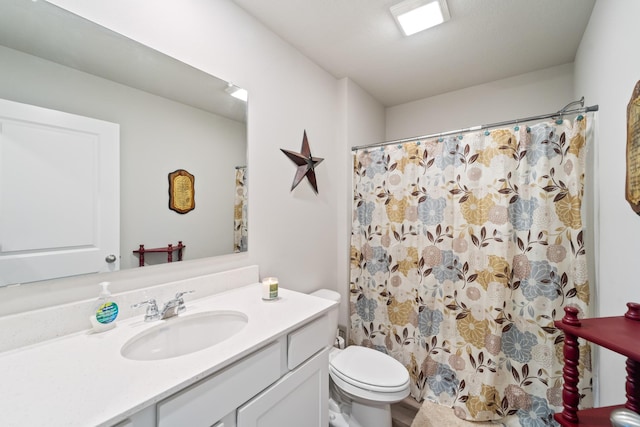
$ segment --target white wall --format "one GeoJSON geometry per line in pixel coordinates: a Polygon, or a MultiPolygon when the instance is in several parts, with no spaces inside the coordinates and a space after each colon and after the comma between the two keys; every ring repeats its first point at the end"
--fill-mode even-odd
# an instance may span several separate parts
{"type": "Polygon", "coordinates": [[[573,64],[562,65],[452,92],[388,108],[386,118],[386,139],[391,140],[418,136],[521,118],[558,111],[567,104],[575,99],[573,89],[573,64]]]}
{"type": "MultiPolygon", "coordinates": [[[[168,266],[163,265],[114,273],[110,276],[113,292],[246,265],[259,265],[261,276],[278,276],[283,287],[306,292],[322,287],[338,289],[338,272],[346,271],[348,259],[337,259],[338,225],[347,213],[338,213],[338,198],[342,197],[345,184],[343,167],[346,148],[338,110],[340,103],[338,81],[280,39],[228,0],[185,0],[178,2],[159,2],[155,0],[71,0],[56,2],[73,8],[76,12],[204,71],[249,89],[248,129],[249,203],[249,252],[168,266]],[[306,181],[290,192],[295,166],[279,149],[300,150],[304,129],[308,136],[312,154],[326,160],[316,169],[319,192],[316,196],[306,181]]],[[[52,282],[0,290],[0,315],[9,304],[9,311],[18,311],[96,296],[97,278],[74,278],[52,282]]]]}
{"type": "Polygon", "coordinates": [[[350,259],[350,240],[353,196],[352,189],[352,181],[353,159],[350,147],[378,142],[384,139],[385,108],[381,104],[350,79],[345,78],[339,81],[341,96],[340,110],[342,135],[341,163],[335,173],[339,176],[343,186],[337,202],[338,218],[338,231],[337,264],[340,268],[338,275],[339,290],[344,302],[341,306],[340,317],[340,325],[347,325],[349,312],[349,290],[348,286],[350,272],[348,263],[343,262],[350,259]]]}
{"type": "MultiPolygon", "coordinates": [[[[131,252],[143,243],[148,248],[161,247],[182,240],[188,247],[185,251],[185,260],[233,252],[233,211],[235,191],[235,166],[246,164],[246,128],[245,124],[116,83],[29,55],[0,46],[0,98],[12,100],[116,123],[120,124],[121,182],[121,268],[138,267],[138,257],[131,252]],[[168,209],[168,173],[184,168],[195,176],[196,209],[182,215],[168,209]]],[[[166,262],[166,254],[151,254],[146,260],[151,263],[166,262]]]]}
{"type": "MultiPolygon", "coordinates": [[[[597,282],[597,314],[601,316],[620,316],[626,311],[625,303],[631,301],[640,302],[640,285],[635,267],[640,253],[640,218],[631,209],[625,200],[626,108],[636,83],[640,78],[640,57],[636,54],[638,50],[637,42],[640,38],[640,28],[637,24],[637,18],[640,14],[640,2],[633,0],[597,0],[575,60],[575,91],[601,107],[598,114],[598,136],[594,154],[598,164],[594,181],[598,184],[598,198],[596,208],[599,212],[599,232],[597,236],[599,256],[597,282]]],[[[625,401],[624,378],[624,358],[607,351],[601,351],[599,365],[600,405],[618,404],[625,401]]]]}

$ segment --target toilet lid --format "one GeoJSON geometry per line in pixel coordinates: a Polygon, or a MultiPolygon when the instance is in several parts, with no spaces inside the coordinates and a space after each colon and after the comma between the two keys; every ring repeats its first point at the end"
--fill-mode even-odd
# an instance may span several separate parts
{"type": "Polygon", "coordinates": [[[342,378],[342,379],[355,385],[370,386],[377,389],[394,389],[403,388],[407,386],[409,382],[409,375],[407,369],[399,362],[390,356],[378,351],[366,347],[356,346],[349,346],[338,354],[331,360],[330,365],[331,371],[342,378]]]}

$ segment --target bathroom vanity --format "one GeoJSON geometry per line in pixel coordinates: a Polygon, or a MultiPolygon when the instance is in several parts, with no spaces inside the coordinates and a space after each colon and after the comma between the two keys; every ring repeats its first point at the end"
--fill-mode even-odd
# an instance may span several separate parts
{"type": "MultiPolygon", "coordinates": [[[[328,349],[326,339],[329,311],[337,308],[337,303],[281,288],[277,301],[262,301],[260,284],[256,283],[203,298],[186,301],[187,311],[172,319],[143,322],[144,313],[118,322],[117,328],[97,335],[83,331],[0,354],[0,399],[3,409],[0,413],[0,426],[129,426],[134,427],[205,426],[228,427],[327,426],[328,374],[328,349]],[[128,344],[164,322],[169,329],[176,320],[205,315],[212,312],[242,313],[247,323],[231,336],[204,349],[173,357],[164,355],[137,357],[124,351],[128,344]]],[[[166,346],[182,346],[174,335],[166,346]]]]}

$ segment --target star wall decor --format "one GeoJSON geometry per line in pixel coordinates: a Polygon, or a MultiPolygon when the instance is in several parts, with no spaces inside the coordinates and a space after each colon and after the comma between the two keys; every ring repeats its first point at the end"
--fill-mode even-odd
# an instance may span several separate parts
{"type": "Polygon", "coordinates": [[[297,171],[290,191],[292,191],[304,178],[306,176],[315,193],[318,194],[317,183],[315,172],[315,167],[323,161],[323,158],[313,157],[311,154],[305,129],[302,144],[301,153],[297,153],[289,150],[281,149],[282,152],[297,165],[297,171]]]}

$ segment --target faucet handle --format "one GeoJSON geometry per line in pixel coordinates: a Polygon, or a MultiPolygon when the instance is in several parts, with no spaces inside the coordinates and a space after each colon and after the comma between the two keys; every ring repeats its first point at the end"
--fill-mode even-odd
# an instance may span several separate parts
{"type": "Polygon", "coordinates": [[[194,293],[194,290],[178,292],[177,292],[174,298],[178,301],[177,313],[181,313],[185,311],[186,310],[186,306],[185,305],[184,300],[182,297],[187,294],[194,293]]]}
{"type": "Polygon", "coordinates": [[[179,300],[182,299],[183,295],[194,293],[195,293],[195,290],[191,290],[189,291],[185,291],[177,292],[175,296],[175,298],[179,300]]]}
{"type": "Polygon", "coordinates": [[[151,299],[137,303],[132,305],[131,308],[136,309],[144,305],[147,305],[147,308],[144,320],[145,322],[149,322],[158,319],[160,316],[155,298],[151,298],[151,299]]]}

